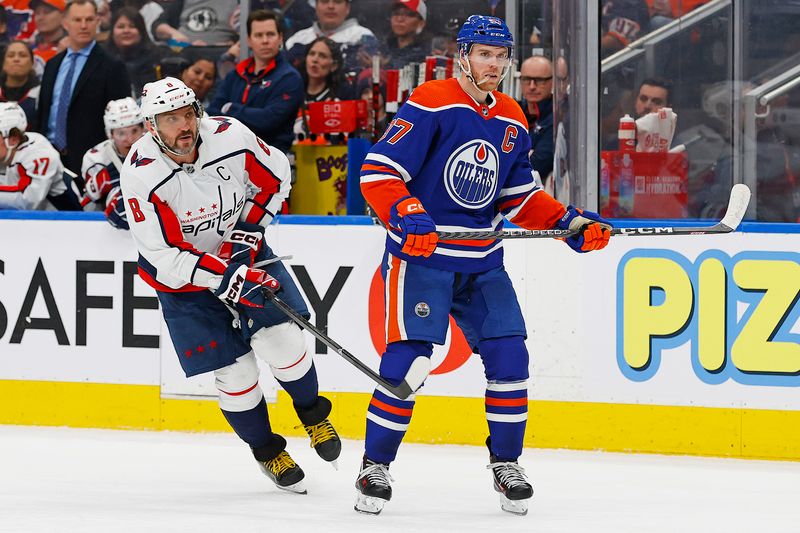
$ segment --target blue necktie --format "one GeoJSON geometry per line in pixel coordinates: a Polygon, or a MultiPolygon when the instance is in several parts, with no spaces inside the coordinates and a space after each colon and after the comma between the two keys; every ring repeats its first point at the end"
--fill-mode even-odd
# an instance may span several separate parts
{"type": "Polygon", "coordinates": [[[67,115],[72,93],[72,81],[75,69],[77,54],[72,54],[65,58],[71,62],[68,70],[58,98],[58,107],[56,119],[54,138],[54,143],[57,149],[62,150],[67,146],[67,136],[66,132],[67,126],[67,115]]]}

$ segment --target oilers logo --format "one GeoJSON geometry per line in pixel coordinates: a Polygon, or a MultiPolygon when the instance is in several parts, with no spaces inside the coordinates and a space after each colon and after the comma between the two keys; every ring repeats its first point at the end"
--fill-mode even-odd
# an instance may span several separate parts
{"type": "Polygon", "coordinates": [[[497,180],[499,160],[498,154],[493,146],[484,140],[476,139],[463,144],[455,150],[446,163],[444,172],[445,188],[452,199],[460,206],[471,209],[481,209],[493,201],[497,187],[497,180]]]}

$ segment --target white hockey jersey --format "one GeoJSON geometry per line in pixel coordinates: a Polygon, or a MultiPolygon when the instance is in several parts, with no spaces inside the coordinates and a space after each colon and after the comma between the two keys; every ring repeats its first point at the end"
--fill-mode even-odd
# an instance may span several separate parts
{"type": "Polygon", "coordinates": [[[239,121],[228,117],[201,118],[196,161],[191,164],[177,164],[160,149],[149,132],[133,145],[123,165],[121,183],[128,223],[139,253],[139,275],[156,290],[171,292],[203,290],[218,283],[228,263],[215,255],[240,219],[247,222],[267,226],[288,196],[291,185],[289,160],[282,152],[267,145],[239,121]]]}
{"type": "Polygon", "coordinates": [[[86,195],[91,201],[96,202],[103,200],[108,191],[99,190],[96,184],[109,182],[111,189],[119,186],[120,173],[125,160],[117,154],[112,140],[106,139],[87,151],[83,158],[81,173],[86,185],[86,195]],[[103,179],[98,179],[99,174],[107,174],[103,179]]]}
{"type": "Polygon", "coordinates": [[[66,192],[67,186],[64,180],[64,170],[58,153],[46,138],[40,134],[32,132],[27,132],[25,141],[18,146],[12,159],[0,177],[0,209],[45,210],[51,208],[47,200],[48,196],[56,197],[66,192]]]}

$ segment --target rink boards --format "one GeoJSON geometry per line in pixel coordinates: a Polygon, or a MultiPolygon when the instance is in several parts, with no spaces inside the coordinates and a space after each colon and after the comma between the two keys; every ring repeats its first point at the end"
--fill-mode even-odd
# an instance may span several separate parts
{"type": "MultiPolygon", "coordinates": [[[[604,252],[577,255],[559,241],[505,241],[506,266],[516,287],[529,331],[530,368],[528,446],[772,458],[800,460],[800,253],[800,233],[740,233],[710,236],[615,238],[604,252]]],[[[211,376],[183,378],[160,316],[154,293],[135,274],[136,253],[129,235],[97,220],[1,220],[0,230],[0,423],[205,431],[228,430],[217,406],[211,376]]],[[[382,255],[383,232],[345,216],[343,225],[280,223],[269,228],[268,237],[277,254],[293,256],[285,261],[312,307],[316,325],[375,369],[384,345],[382,283],[378,270],[382,255]]],[[[446,345],[434,351],[433,374],[420,394],[407,439],[414,441],[481,444],[487,432],[483,411],[484,380],[479,357],[472,357],[459,331],[451,331],[446,345]]],[[[360,438],[372,382],[308,335],[309,347],[314,346],[321,390],[328,392],[336,407],[332,418],[343,435],[360,438]]],[[[291,404],[266,370],[261,380],[277,430],[299,435],[291,404]]]]}

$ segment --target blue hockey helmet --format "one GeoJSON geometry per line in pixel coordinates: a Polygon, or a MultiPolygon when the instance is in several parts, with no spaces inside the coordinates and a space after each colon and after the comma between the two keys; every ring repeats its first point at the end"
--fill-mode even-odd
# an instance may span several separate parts
{"type": "Polygon", "coordinates": [[[471,15],[464,23],[458,33],[457,38],[457,44],[461,47],[467,48],[472,44],[481,44],[493,46],[500,46],[512,49],[514,44],[513,40],[513,36],[504,21],[497,17],[481,15],[471,15]]]}

